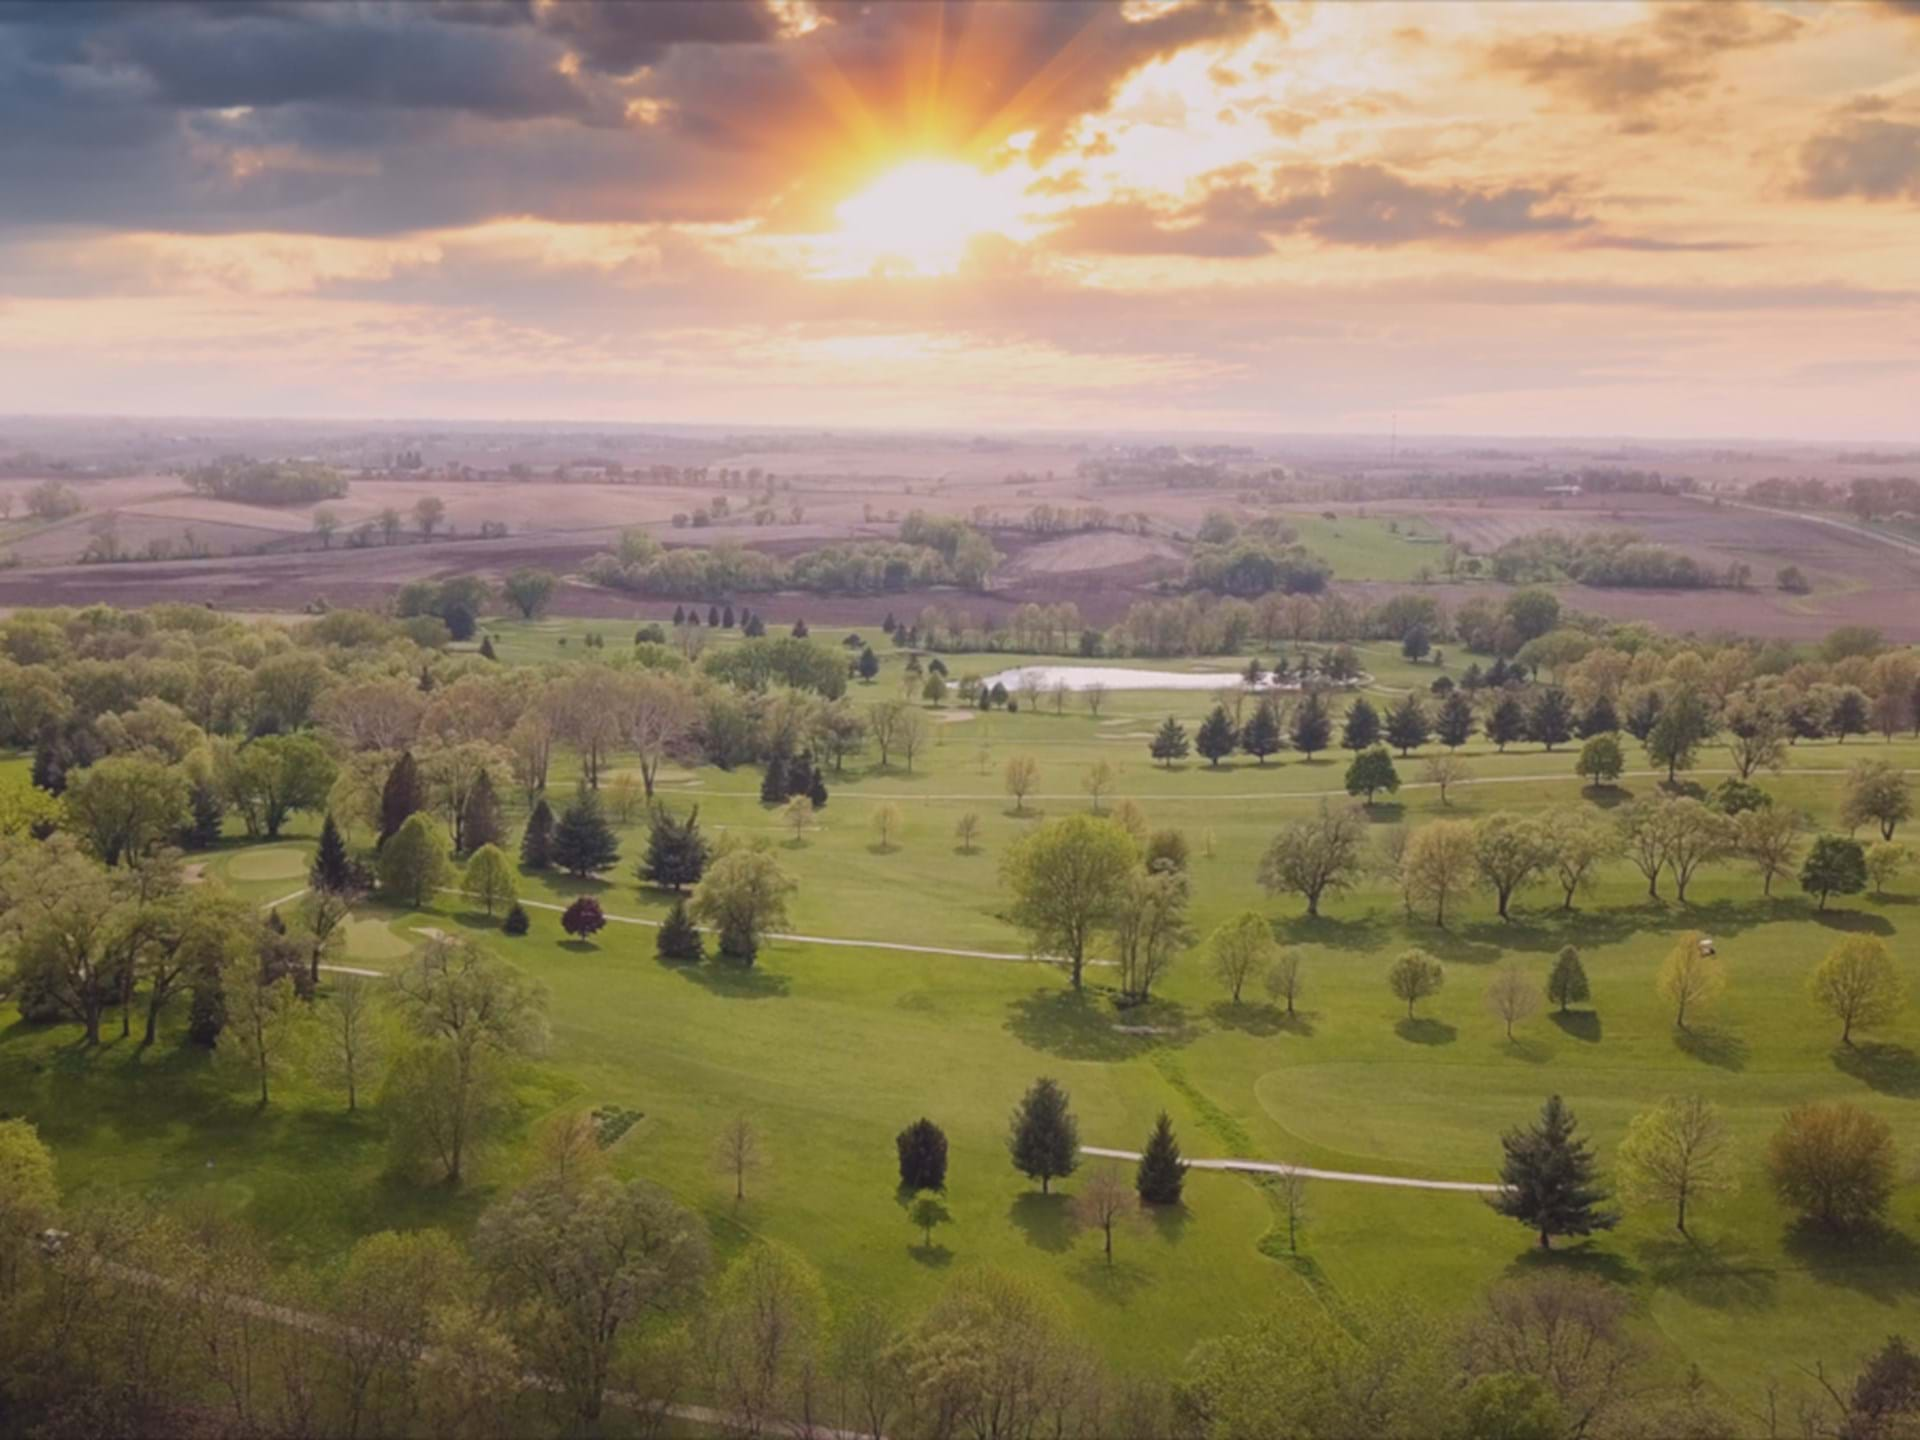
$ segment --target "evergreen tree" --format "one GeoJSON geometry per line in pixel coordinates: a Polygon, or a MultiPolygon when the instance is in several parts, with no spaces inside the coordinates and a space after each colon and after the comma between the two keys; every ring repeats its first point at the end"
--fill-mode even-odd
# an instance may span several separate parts
{"type": "Polygon", "coordinates": [[[1573,737],[1574,721],[1571,704],[1564,691],[1556,687],[1548,687],[1540,690],[1527,714],[1526,725],[1526,738],[1542,744],[1550,752],[1556,745],[1565,743],[1573,737]]]}
{"type": "Polygon", "coordinates": [[[517,937],[528,933],[530,922],[527,912],[521,904],[517,902],[508,910],[501,927],[506,935],[517,937]]]}
{"type": "MultiPolygon", "coordinates": [[[[1658,722],[1664,707],[1663,697],[1658,690],[1648,688],[1638,692],[1629,703],[1622,727],[1637,740],[1645,744],[1658,722]]],[[[1819,738],[1820,731],[1816,728],[1814,733],[1801,738],[1819,738]]]]}
{"type": "Polygon", "coordinates": [[[1259,764],[1263,766],[1267,755],[1279,752],[1284,743],[1278,711],[1271,698],[1264,698],[1258,704],[1253,715],[1241,732],[1240,743],[1243,751],[1254,756],[1259,764]]]}
{"type": "Polygon", "coordinates": [[[1330,740],[1332,721],[1327,705],[1319,692],[1309,690],[1293,714],[1290,734],[1292,745],[1309,759],[1317,752],[1326,748],[1330,740]]]}
{"type": "Polygon", "coordinates": [[[1009,1146],[1014,1168],[1031,1179],[1040,1179],[1044,1193],[1048,1192],[1051,1179],[1069,1176],[1078,1165],[1079,1153],[1077,1122],[1069,1109],[1069,1097],[1051,1078],[1037,1079],[1014,1110],[1010,1123],[1009,1146]]]}
{"type": "Polygon", "coordinates": [[[182,847],[191,850],[207,849],[217,843],[222,835],[225,807],[218,789],[212,784],[203,780],[194,780],[189,789],[189,821],[181,830],[182,847]]]}
{"type": "Polygon", "coordinates": [[[1381,731],[1379,712],[1364,696],[1357,697],[1347,710],[1343,726],[1341,742],[1342,747],[1357,752],[1368,749],[1378,741],[1381,731]]]}
{"type": "Polygon", "coordinates": [[[815,771],[810,754],[799,752],[791,756],[787,762],[785,786],[787,797],[799,795],[811,795],[815,771]]]}
{"type": "Polygon", "coordinates": [[[677,819],[665,805],[656,805],[650,815],[647,853],[640,869],[640,878],[653,885],[679,891],[697,883],[704,873],[710,852],[698,826],[698,806],[693,807],[684,820],[677,819]]]}
{"type": "Polygon", "coordinates": [[[679,626],[685,623],[686,613],[684,606],[677,604],[672,617],[672,625],[679,626]]]}
{"type": "Polygon", "coordinates": [[[221,971],[216,963],[206,963],[194,972],[187,1033],[190,1043],[211,1051],[225,1027],[227,1018],[226,1000],[221,971]]]}
{"type": "Polygon", "coordinates": [[[948,1141],[942,1129],[929,1119],[923,1117],[903,1129],[896,1138],[901,1189],[911,1192],[923,1190],[944,1191],[948,1164],[948,1141]]]}
{"type": "Polygon", "coordinates": [[[1525,712],[1517,699],[1510,695],[1503,695],[1496,703],[1486,722],[1486,733],[1489,740],[1493,741],[1503,754],[1508,744],[1524,738],[1527,728],[1525,712]]]}
{"type": "Polygon", "coordinates": [[[530,871],[545,871],[553,864],[552,849],[554,817],[544,796],[535,803],[523,834],[520,849],[520,862],[523,869],[530,871]]]}
{"type": "Polygon", "coordinates": [[[1410,692],[1392,706],[1386,715],[1384,728],[1387,739],[1405,756],[1413,749],[1425,744],[1431,734],[1431,726],[1423,705],[1416,694],[1410,692]]]}
{"type": "Polygon", "coordinates": [[[784,753],[776,751],[768,757],[759,794],[760,802],[768,805],[783,804],[789,797],[788,778],[788,759],[784,753]]]}
{"type": "Polygon", "coordinates": [[[1587,739],[1597,735],[1615,733],[1621,729],[1621,723],[1614,704],[1607,696],[1602,695],[1595,698],[1580,717],[1577,732],[1579,738],[1587,739]]]}
{"type": "Polygon", "coordinates": [[[765,636],[765,626],[763,618],[757,613],[753,613],[744,620],[742,626],[742,634],[747,638],[759,638],[765,636]]]}
{"type": "Polygon", "coordinates": [[[331,894],[344,894],[358,887],[356,869],[332,815],[329,811],[324,818],[315,856],[310,869],[309,882],[312,889],[331,894]]]}
{"type": "Polygon", "coordinates": [[[736,623],[735,611],[729,602],[724,607],[722,613],[722,628],[733,629],[736,623]]]}
{"type": "Polygon", "coordinates": [[[1569,944],[1560,950],[1547,982],[1547,994],[1550,1001],[1558,1006],[1561,1013],[1565,1014],[1572,1003],[1583,1002],[1590,998],[1590,986],[1578,950],[1569,944]]]}
{"type": "Polygon", "coordinates": [[[605,818],[596,793],[582,786],[552,829],[551,862],[580,879],[609,868],[619,859],[618,840],[605,818]]]}
{"type": "Polygon", "coordinates": [[[487,845],[499,845],[504,838],[505,828],[503,813],[488,772],[483,768],[469,790],[461,815],[460,833],[461,847],[469,854],[487,845]]]}
{"type": "Polygon", "coordinates": [[[792,638],[803,639],[808,636],[809,630],[804,618],[797,618],[791,629],[792,638]]]}
{"type": "Polygon", "coordinates": [[[857,663],[858,674],[863,681],[871,682],[880,670],[880,664],[871,646],[863,647],[857,663]]]}
{"type": "Polygon", "coordinates": [[[1456,750],[1470,739],[1476,727],[1472,705],[1463,691],[1450,689],[1441,705],[1434,726],[1436,738],[1450,750],[1456,750]]]}
{"type": "Polygon", "coordinates": [[[822,770],[816,765],[811,770],[811,782],[807,791],[816,811],[826,806],[829,796],[829,790],[825,783],[822,770]]]}
{"type": "Polygon", "coordinates": [[[381,820],[377,846],[383,846],[411,816],[426,809],[428,802],[424,783],[417,764],[410,751],[403,751],[392,768],[383,788],[381,803],[381,820]]]}
{"type": "Polygon", "coordinates": [[[484,635],[478,654],[489,661],[497,659],[490,633],[484,635]]]}
{"type": "Polygon", "coordinates": [[[1555,1236],[1583,1236],[1614,1227],[1619,1215],[1602,1208],[1609,1195],[1597,1179],[1595,1159],[1586,1141],[1576,1136],[1576,1119],[1557,1094],[1548,1098],[1536,1125],[1512,1131],[1502,1138],[1503,1156],[1501,1187],[1491,1201],[1496,1210],[1536,1230],[1541,1248],[1548,1249],[1555,1236]]]}
{"type": "Polygon", "coordinates": [[[1150,742],[1150,753],[1153,758],[1161,761],[1170,770],[1173,760],[1185,758],[1189,751],[1189,742],[1184,728],[1173,717],[1169,716],[1150,742]]]}
{"type": "Polygon", "coordinates": [[[1144,1150],[1136,1174],[1136,1188],[1142,1201],[1149,1204],[1176,1205],[1181,1201],[1186,1168],[1167,1113],[1161,1111],[1144,1150]]]}
{"type": "Polygon", "coordinates": [[[707,616],[707,623],[709,627],[718,628],[721,622],[721,614],[717,604],[710,604],[707,616]]]}
{"type": "Polygon", "coordinates": [[[678,963],[698,963],[705,959],[703,937],[688,913],[685,898],[678,898],[657,933],[656,952],[660,960],[678,963]]]}
{"type": "Polygon", "coordinates": [[[1195,736],[1195,747],[1209,762],[1216,769],[1221,758],[1231,754],[1238,742],[1238,732],[1224,705],[1216,705],[1201,724],[1195,736]]]}
{"type": "Polygon", "coordinates": [[[270,909],[266,922],[266,928],[274,934],[284,936],[287,932],[287,927],[277,908],[270,909]]]}
{"type": "Polygon", "coordinates": [[[1384,746],[1376,746],[1355,756],[1350,764],[1345,780],[1346,793],[1358,797],[1364,796],[1364,803],[1371,806],[1376,792],[1383,790],[1393,794],[1399,787],[1400,781],[1391,756],[1384,746]]]}

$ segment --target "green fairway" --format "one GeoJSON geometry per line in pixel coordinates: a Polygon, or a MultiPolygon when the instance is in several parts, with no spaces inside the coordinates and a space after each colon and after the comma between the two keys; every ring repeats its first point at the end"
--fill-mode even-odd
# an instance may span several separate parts
{"type": "Polygon", "coordinates": [[[1426,520],[1409,514],[1377,519],[1339,512],[1334,520],[1319,514],[1289,511],[1284,520],[1299,532],[1300,543],[1330,564],[1336,580],[1413,581],[1423,569],[1437,576],[1442,568],[1445,545],[1439,531],[1426,520]]]}
{"type": "MultiPolygon", "coordinates": [[[[851,759],[810,832],[795,842],[758,798],[760,770],[665,769],[659,783],[676,807],[698,801],[703,828],[763,833],[798,882],[790,928],[801,935],[1020,955],[997,868],[1009,846],[1042,819],[1088,809],[1085,776],[1102,759],[1120,767],[1103,807],[1131,799],[1152,826],[1180,828],[1192,846],[1193,916],[1199,935],[1254,907],[1303,958],[1302,1014],[1289,1021],[1256,992],[1234,1007],[1196,944],[1145,1008],[1116,1010],[1110,968],[1094,966],[1082,996],[1051,965],[779,940],[752,970],[661,965],[650,928],[614,921],[589,944],[566,942],[553,910],[531,906],[532,933],[512,940],[453,894],[415,915],[368,904],[351,924],[340,963],[391,971],[431,928],[480,937],[546,986],[552,1008],[548,1053],[519,1069],[514,1122],[459,1192],[392,1177],[378,1109],[347,1116],[340,1098],[305,1078],[283,1085],[267,1109],[180,1039],[183,1004],[148,1055],[117,1033],[90,1055],[67,1026],[0,1029],[0,1107],[28,1115],[56,1150],[64,1184],[209,1198],[260,1225],[286,1259],[327,1260],[356,1236],[395,1224],[464,1227],[524,1166],[527,1128],[560,1107],[626,1106],[644,1116],[616,1145],[616,1166],[660,1180],[704,1212],[723,1251],[756,1233],[791,1242],[820,1267],[837,1302],[864,1295],[923,1305],[955,1264],[985,1260],[1040,1276],[1112,1359],[1169,1372],[1188,1348],[1287,1286],[1464,1305],[1489,1281],[1544,1263],[1590,1268],[1633,1287],[1642,1334],[1671,1374],[1691,1363],[1739,1403],[1756,1406],[1779,1358],[1850,1365],[1893,1330],[1920,1327],[1920,1186],[1907,1179],[1882,1238],[1842,1248],[1796,1236],[1764,1183],[1763,1149],[1784,1108],[1803,1099],[1847,1097],[1894,1122],[1910,1177],[1920,1131],[1920,1011],[1847,1047],[1805,997],[1806,974],[1841,936],[1882,935],[1911,982],[1914,875],[1883,897],[1848,896],[1823,915],[1788,880],[1766,899],[1744,864],[1704,868],[1686,905],[1653,900],[1623,861],[1569,912],[1551,885],[1524,891],[1509,924],[1476,892],[1439,931],[1378,878],[1305,917],[1297,896],[1265,897],[1254,870],[1276,827],[1342,790],[1346,753],[1155,765],[1145,738],[1170,713],[1194,730],[1210,691],[1112,691],[1095,717],[1080,696],[1011,713],[943,710],[912,770],[851,759]],[[1120,1235],[1110,1271],[1094,1238],[1073,1233],[1061,1195],[1042,1197],[1007,1164],[1008,1109],[1038,1074],[1070,1090],[1084,1144],[1136,1149],[1166,1108],[1190,1157],[1246,1157],[1392,1175],[1487,1182],[1496,1173],[1499,1134],[1563,1093],[1606,1161],[1632,1115],[1665,1095],[1699,1092],[1722,1106],[1737,1147],[1742,1189],[1679,1236],[1664,1213],[1634,1210],[1618,1231],[1543,1260],[1528,1233],[1469,1195],[1313,1181],[1301,1261],[1285,1259],[1267,1193],[1247,1178],[1196,1173],[1185,1210],[1120,1235]],[[950,1223],[924,1248],[894,1191],[894,1133],[924,1113],[951,1137],[950,1223]],[[1568,1017],[1542,1012],[1505,1039],[1484,998],[1497,963],[1514,961],[1538,984],[1567,943],[1580,947],[1595,997],[1568,1017]],[[1713,1012],[1682,1034],[1653,986],[1662,956],[1692,929],[1714,935],[1732,985],[1713,1012]],[[738,1208],[710,1160],[716,1134],[737,1114],[760,1126],[771,1162],[738,1208]],[[1383,981],[1390,958],[1412,944],[1442,959],[1448,980],[1411,1023],[1383,981]],[[1018,806],[1001,778],[1016,755],[1037,760],[1040,781],[1018,806]],[[898,807],[902,829],[883,849],[872,821],[881,803],[898,807]],[[954,836],[963,814],[980,820],[972,854],[954,836]]],[[[1421,755],[1396,760],[1404,788],[1372,812],[1375,827],[1563,804],[1609,809],[1655,785],[1637,744],[1620,789],[1586,792],[1573,775],[1574,749],[1514,745],[1502,756],[1478,736],[1460,752],[1474,776],[1448,797],[1419,782],[1421,755]]],[[[1838,772],[1867,755],[1920,767],[1920,744],[1804,742],[1762,787],[1824,828],[1836,825],[1838,772]]],[[[316,823],[303,814],[281,842],[213,851],[209,869],[264,905],[301,885],[316,823]]],[[[658,921],[671,899],[633,880],[644,830],[624,827],[621,864],[596,882],[525,875],[521,897],[549,906],[591,892],[613,917],[658,921]]],[[[583,622],[491,625],[503,657],[577,642],[583,622]]],[[[1375,645],[1361,653],[1381,695],[1431,680],[1436,671],[1375,645]]],[[[856,703],[899,695],[901,656],[887,649],[880,679],[851,689],[856,703]]],[[[952,674],[993,674],[1022,657],[951,656],[952,674]]],[[[1717,784],[1726,752],[1707,748],[1694,779],[1717,784]]],[[[556,802],[572,788],[569,761],[553,777],[556,802]]]]}

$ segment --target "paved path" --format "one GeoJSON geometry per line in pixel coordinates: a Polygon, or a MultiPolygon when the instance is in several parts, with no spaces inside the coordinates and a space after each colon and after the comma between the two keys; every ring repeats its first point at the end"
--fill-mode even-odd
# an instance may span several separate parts
{"type": "MultiPolygon", "coordinates": [[[[1493,1184],[1452,1181],[1339,1171],[1239,1159],[1193,1159],[1185,1161],[1188,1166],[1196,1169],[1280,1175],[1291,1173],[1310,1179],[1369,1184],[1402,1188],[1483,1194],[1496,1193],[1500,1187],[1493,1184]]],[[[1141,1153],[1093,1146],[1082,1146],[1080,1152],[1097,1157],[1134,1161],[1141,1159],[1141,1153]]]]}

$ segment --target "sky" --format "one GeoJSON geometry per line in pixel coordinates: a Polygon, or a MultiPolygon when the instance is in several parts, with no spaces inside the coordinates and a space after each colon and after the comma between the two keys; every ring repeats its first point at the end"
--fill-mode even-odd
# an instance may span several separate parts
{"type": "Polygon", "coordinates": [[[1920,442],[1920,0],[1414,3],[742,0],[244,0],[0,2],[0,412],[665,422],[826,426],[1558,435],[1920,442]]]}

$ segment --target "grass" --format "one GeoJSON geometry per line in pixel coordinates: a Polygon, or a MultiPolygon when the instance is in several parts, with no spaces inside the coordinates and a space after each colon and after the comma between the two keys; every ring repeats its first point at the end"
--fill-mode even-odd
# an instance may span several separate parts
{"type": "MultiPolygon", "coordinates": [[[[1851,1052],[1804,1000],[1804,976],[1837,938],[1856,929],[1884,935],[1910,973],[1916,879],[1821,917],[1791,888],[1768,901],[1738,865],[1707,869],[1687,906],[1648,903],[1640,877],[1620,864],[1569,914],[1548,891],[1527,892],[1507,925],[1476,895],[1446,932],[1407,917],[1379,884],[1328,900],[1318,921],[1254,886],[1255,861],[1277,825],[1339,788],[1346,756],[1155,767],[1140,735],[1168,712],[1193,725],[1210,699],[1204,692],[1113,692],[1096,720],[1075,700],[1061,713],[975,715],[938,725],[913,773],[849,769],[801,846],[757,802],[758,771],[667,771],[676,805],[697,797],[705,826],[765,833],[798,882],[795,932],[1019,952],[996,873],[999,855],[1040,819],[1086,808],[1079,780],[1098,758],[1122,765],[1120,792],[1193,841],[1194,920],[1200,933],[1253,906],[1304,956],[1302,1014],[1290,1023],[1262,1002],[1231,1006],[1196,946],[1148,1007],[1118,1012],[1099,967],[1080,996],[1049,966],[780,942],[751,970],[660,965],[648,929],[614,923],[589,946],[566,944],[552,912],[533,910],[533,933],[510,940],[453,896],[417,915],[368,906],[351,927],[346,963],[391,970],[431,927],[477,936],[538,978],[551,997],[551,1051],[521,1071],[513,1124],[458,1193],[393,1176],[377,1110],[346,1116],[340,1098],[294,1077],[262,1113],[244,1085],[180,1045],[181,1009],[152,1053],[116,1039],[89,1055],[67,1027],[0,1027],[0,1098],[44,1127],[69,1187],[208,1197],[262,1226],[288,1260],[329,1261],[357,1236],[388,1226],[442,1224],[460,1232],[525,1166],[527,1127],[561,1107],[620,1116],[615,1165],[662,1181],[704,1214],[723,1252],[758,1233],[793,1243],[819,1266],[837,1302],[878,1294],[908,1309],[930,1300],[954,1264],[982,1261],[1028,1272],[1057,1292],[1081,1330],[1116,1362],[1169,1372],[1190,1345],[1292,1284],[1335,1295],[1390,1294],[1456,1309],[1490,1282],[1546,1263],[1587,1267],[1632,1287],[1641,1333],[1672,1374],[1691,1362],[1739,1403],[1758,1404],[1767,1378],[1803,1363],[1851,1364],[1893,1330],[1920,1328],[1920,1186],[1902,1185],[1886,1236],[1846,1248],[1799,1238],[1763,1183],[1760,1154],[1783,1108],[1805,1098],[1850,1098],[1888,1117],[1910,1149],[1920,1102],[1920,1019],[1913,1011],[1851,1052]],[[1042,1197],[1008,1167],[1003,1138],[1009,1107],[1040,1073],[1067,1086],[1086,1143],[1136,1148],[1166,1108],[1190,1156],[1241,1154],[1333,1168],[1478,1180],[1494,1174],[1498,1135],[1562,1092],[1606,1158],[1632,1115],[1665,1094],[1699,1091],[1722,1105],[1737,1142],[1744,1186],[1680,1238],[1662,1213],[1634,1212],[1616,1232],[1543,1262],[1526,1233],[1471,1196],[1315,1183],[1297,1260],[1273,1241],[1274,1207],[1252,1180],[1195,1173],[1183,1212],[1122,1235],[1109,1273],[1095,1238],[1073,1232],[1063,1196],[1042,1197]],[[1496,962],[1514,961],[1539,980],[1565,943],[1581,947],[1596,999],[1570,1016],[1538,1015],[1507,1041],[1481,998],[1496,962]],[[953,1221],[926,1250],[896,1196],[892,1135],[923,1113],[949,1131],[953,1221]],[[1686,1036],[1654,996],[1653,973],[1678,934],[1696,927],[1713,933],[1733,978],[1727,997],[1686,1036]],[[715,1135],[737,1113],[754,1118],[771,1159],[740,1207],[710,1161],[715,1135]],[[1382,980],[1389,958],[1414,943],[1446,962],[1448,982],[1411,1027],[1382,980]],[[1001,769],[1014,754],[1038,757],[1042,781],[1020,816],[1002,789],[1001,769]],[[869,818],[884,799],[905,821],[892,851],[876,854],[869,818]],[[966,811],[980,816],[978,853],[960,854],[952,829],[966,811]]],[[[1412,821],[1594,801],[1572,776],[1573,754],[1520,746],[1498,756],[1477,741],[1464,752],[1480,783],[1456,788],[1450,808],[1411,783],[1375,816],[1412,821]]],[[[1838,769],[1869,754],[1920,767],[1920,745],[1799,745],[1764,788],[1824,826],[1834,824],[1838,769]]],[[[293,889],[315,826],[305,817],[278,846],[228,842],[205,858],[210,869],[262,904],[293,889]]],[[[660,919],[669,899],[635,884],[625,864],[598,882],[528,876],[524,896],[554,903],[590,891],[615,915],[660,919]]],[[[1434,672],[1373,649],[1365,657],[1383,690],[1429,680],[1434,672]]],[[[558,640],[544,625],[492,627],[503,656],[558,640]]],[[[887,671],[856,700],[898,694],[899,657],[886,650],[887,671]]],[[[949,657],[956,677],[1018,660],[949,657]]]]}
{"type": "Polygon", "coordinates": [[[1332,521],[1317,513],[1289,512],[1285,522],[1297,530],[1302,544],[1331,564],[1336,580],[1412,581],[1423,567],[1439,575],[1445,548],[1440,531],[1427,520],[1411,515],[1376,518],[1342,514],[1332,521]]]}

